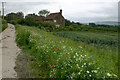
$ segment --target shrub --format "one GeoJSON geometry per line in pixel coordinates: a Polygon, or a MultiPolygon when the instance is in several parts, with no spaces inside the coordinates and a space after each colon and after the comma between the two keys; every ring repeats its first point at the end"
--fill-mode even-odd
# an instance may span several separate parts
{"type": "Polygon", "coordinates": [[[2,26],[0,28],[0,32],[1,32],[7,28],[8,26],[7,21],[2,19],[2,26]]]}
{"type": "Polygon", "coordinates": [[[44,27],[48,27],[52,28],[56,27],[54,23],[48,22],[44,22],[43,26],[44,24],[44,27]]]}
{"type": "Polygon", "coordinates": [[[17,22],[17,23],[22,25],[26,24],[25,21],[25,19],[23,17],[21,20],[20,18],[17,22]]]}
{"type": "Polygon", "coordinates": [[[10,20],[10,23],[14,25],[18,24],[16,23],[18,22],[14,20],[10,20]]]}

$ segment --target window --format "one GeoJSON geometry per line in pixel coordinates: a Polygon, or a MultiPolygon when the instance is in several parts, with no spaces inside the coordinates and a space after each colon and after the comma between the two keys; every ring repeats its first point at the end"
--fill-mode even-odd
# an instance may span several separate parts
{"type": "Polygon", "coordinates": [[[56,27],[57,27],[61,26],[57,24],[56,27]]]}
{"type": "Polygon", "coordinates": [[[65,20],[62,20],[62,24],[64,21],[65,20]]]}
{"type": "Polygon", "coordinates": [[[56,20],[53,21],[56,22],[56,20]]]}

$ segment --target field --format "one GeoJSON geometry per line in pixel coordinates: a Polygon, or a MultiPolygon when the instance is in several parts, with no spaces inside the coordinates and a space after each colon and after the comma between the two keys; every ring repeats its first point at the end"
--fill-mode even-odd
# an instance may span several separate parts
{"type": "Polygon", "coordinates": [[[118,57],[117,59],[118,53],[118,49],[116,48],[117,40],[117,34],[109,34],[109,36],[108,38],[106,33],[102,33],[105,34],[106,38],[105,37],[102,39],[102,34],[96,34],[96,36],[92,33],[78,32],[80,33],[74,32],[73,31],[73,35],[70,33],[72,32],[67,32],[67,35],[65,32],[55,33],[46,32],[35,27],[30,27],[26,26],[16,25],[16,40],[19,46],[23,49],[24,53],[28,58],[28,65],[30,68],[30,74],[32,74],[31,78],[77,78],[81,79],[86,78],[84,79],[93,78],[116,78],[118,74],[118,57]],[[89,44],[94,39],[96,40],[92,42],[98,41],[96,44],[100,43],[102,41],[102,43],[98,46],[93,44],[89,44]],[[53,36],[56,35],[56,34],[61,36],[63,36],[64,33],[64,37],[67,37],[65,38],[57,36],[53,36]],[[111,44],[107,43],[109,41],[107,38],[111,39],[110,40],[111,44]],[[104,46],[103,47],[99,46],[102,45],[104,42],[104,46]],[[84,41],[86,42],[84,44],[83,40],[84,41]],[[88,41],[86,40],[90,40],[90,42],[88,41]],[[67,36],[71,35],[70,37],[67,36]],[[90,38],[91,36],[91,40],[90,38]]]}
{"type": "Polygon", "coordinates": [[[118,34],[117,33],[103,32],[95,32],[83,31],[79,32],[71,31],[63,31],[61,32],[53,32],[53,35],[61,36],[62,37],[69,38],[75,41],[79,42],[79,41],[89,44],[99,45],[104,46],[102,45],[116,46],[117,48],[118,44],[118,34]]]}

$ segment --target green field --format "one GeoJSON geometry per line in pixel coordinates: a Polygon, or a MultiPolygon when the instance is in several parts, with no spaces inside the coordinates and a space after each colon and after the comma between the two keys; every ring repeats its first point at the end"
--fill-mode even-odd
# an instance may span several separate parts
{"type": "Polygon", "coordinates": [[[105,32],[95,32],[83,31],[79,32],[71,31],[64,31],[60,32],[54,32],[53,35],[61,36],[62,37],[69,38],[75,41],[79,41],[78,42],[80,41],[88,44],[92,44],[92,43],[96,45],[99,45],[104,46],[102,45],[116,46],[117,48],[118,44],[118,34],[117,33],[113,33],[107,32],[109,33],[105,32]]]}
{"type": "Polygon", "coordinates": [[[112,34],[114,33],[109,34],[107,33],[103,33],[97,34],[99,33],[85,32],[58,32],[54,33],[46,32],[35,27],[31,27],[25,26],[16,25],[16,40],[18,45],[23,49],[24,53],[28,58],[28,65],[30,68],[30,73],[33,75],[30,77],[35,78],[76,78],[81,79],[86,78],[84,79],[91,78],[116,78],[118,74],[118,57],[117,59],[118,54],[118,50],[116,46],[117,42],[117,34],[112,34]],[[94,45],[94,41],[95,43],[96,42],[97,45],[94,45]],[[53,36],[55,35],[60,35],[58,36],[53,36]],[[93,42],[92,44],[89,43],[93,42]],[[103,45],[103,46],[100,45],[104,44],[103,45]],[[58,37],[61,36],[63,37],[58,37]],[[102,44],[101,42],[102,40],[102,44]]]}

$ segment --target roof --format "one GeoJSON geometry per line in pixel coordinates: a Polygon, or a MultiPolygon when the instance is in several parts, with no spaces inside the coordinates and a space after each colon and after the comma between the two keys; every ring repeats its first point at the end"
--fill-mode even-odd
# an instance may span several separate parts
{"type": "Polygon", "coordinates": [[[43,16],[38,16],[37,19],[37,21],[43,21],[45,17],[43,16]]]}
{"type": "Polygon", "coordinates": [[[45,18],[46,19],[55,19],[56,16],[60,14],[60,12],[56,13],[52,13],[45,18]]]}

